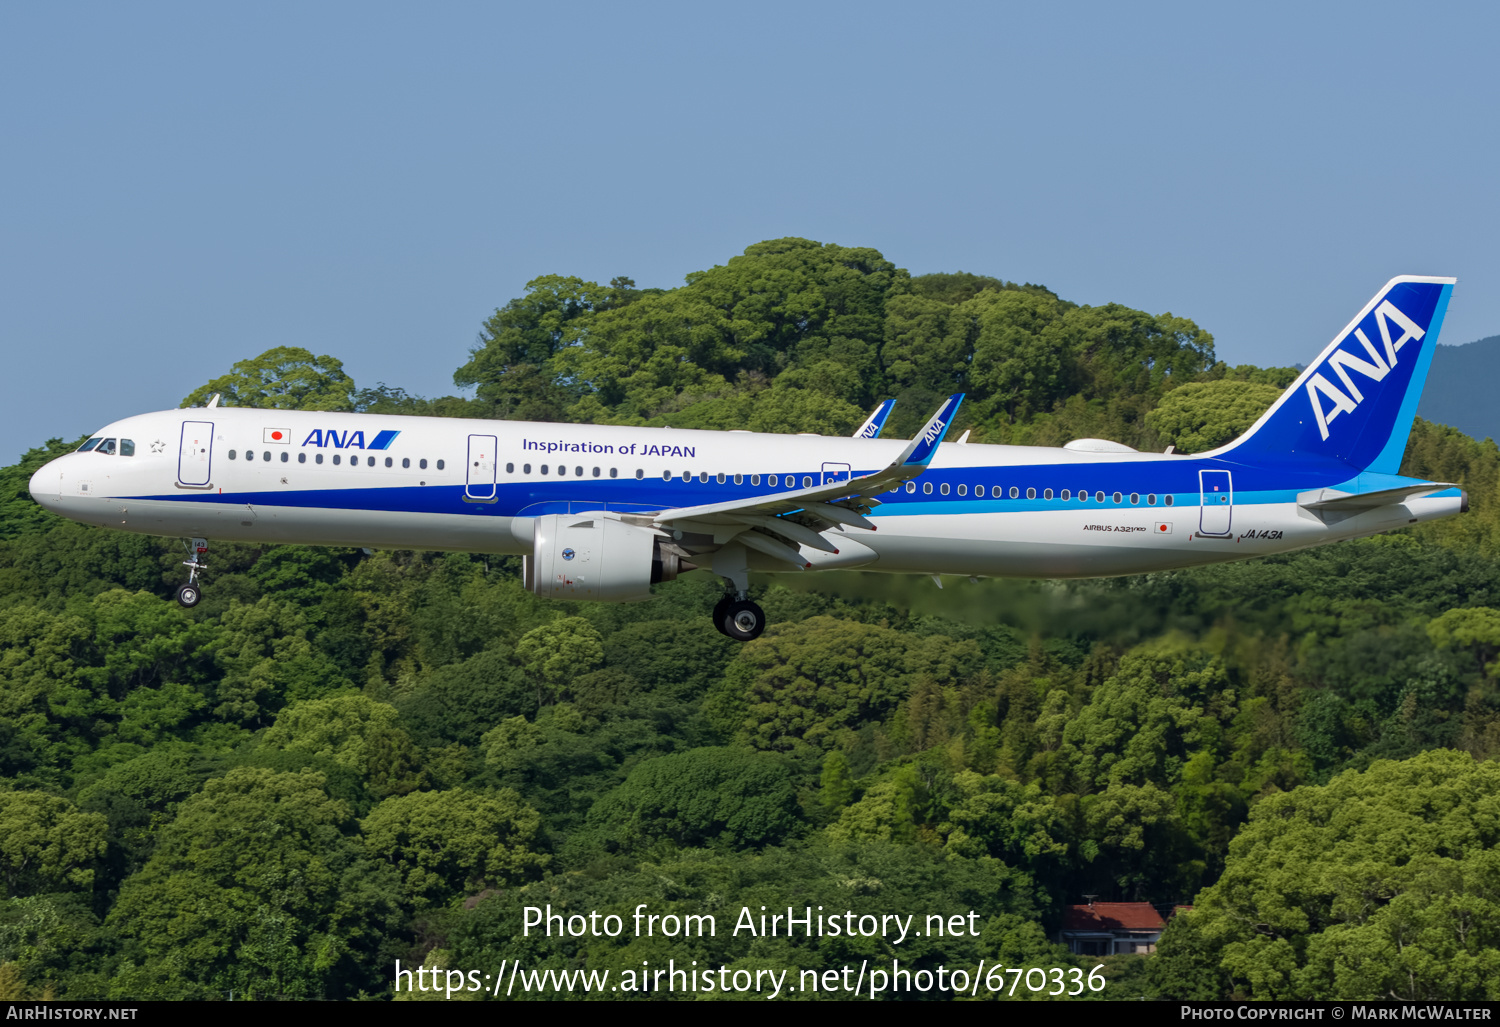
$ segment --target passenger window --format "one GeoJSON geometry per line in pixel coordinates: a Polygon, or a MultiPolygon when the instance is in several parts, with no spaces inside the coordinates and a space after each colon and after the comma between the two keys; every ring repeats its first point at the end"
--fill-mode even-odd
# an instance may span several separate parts
{"type": "Polygon", "coordinates": [[[232,460],[236,459],[236,451],[232,449],[228,451],[228,459],[232,460]]]}
{"type": "Polygon", "coordinates": [[[1015,499],[1019,497],[1019,491],[1018,487],[1012,486],[1009,490],[1009,496],[1011,499],[1015,499]]]}
{"type": "Polygon", "coordinates": [[[906,484],[905,489],[908,494],[914,494],[917,488],[916,483],[909,480],[906,484]]]}
{"type": "Polygon", "coordinates": [[[1049,500],[1053,499],[1054,494],[1052,489],[1049,488],[1045,490],[1043,495],[1044,499],[1049,500]]]}
{"type": "Polygon", "coordinates": [[[1169,494],[1164,497],[1164,502],[1166,506],[1172,506],[1174,503],[1174,497],[1169,494]]]}
{"type": "Polygon", "coordinates": [[[709,476],[707,472],[700,472],[699,477],[699,483],[707,483],[709,479],[709,476]]]}
{"type": "Polygon", "coordinates": [[[575,476],[579,477],[583,476],[583,467],[579,466],[575,468],[575,476]]]}
{"type": "Polygon", "coordinates": [[[739,485],[743,484],[743,474],[734,474],[734,484],[739,485]]]}
{"type": "Polygon", "coordinates": [[[1155,505],[1157,500],[1156,494],[1148,494],[1147,499],[1148,505],[1155,505]]]}
{"type": "Polygon", "coordinates": [[[1130,501],[1133,506],[1139,504],[1140,499],[1140,495],[1137,493],[1132,493],[1130,496],[1130,501]]]}
{"type": "Polygon", "coordinates": [[[299,464],[305,464],[306,462],[307,454],[304,452],[299,452],[298,456],[298,460],[299,464]]]}
{"type": "Polygon", "coordinates": [[[681,480],[685,483],[690,482],[692,478],[692,472],[688,471],[684,471],[681,476],[681,480]]]}
{"type": "Polygon", "coordinates": [[[664,470],[662,476],[664,481],[670,481],[672,477],[672,473],[668,470],[664,470]]]}
{"type": "Polygon", "coordinates": [[[1105,494],[1101,491],[1095,492],[1095,502],[1103,502],[1105,498],[1105,494]]]}
{"type": "Polygon", "coordinates": [[[761,482],[760,481],[760,475],[756,474],[751,475],[751,482],[752,486],[759,486],[761,482]]]}
{"type": "Polygon", "coordinates": [[[437,470],[443,470],[445,467],[445,463],[443,459],[437,460],[435,465],[437,470]]]}
{"type": "Polygon", "coordinates": [[[263,451],[263,455],[262,459],[266,462],[270,462],[272,458],[270,451],[263,451]]]}
{"type": "Polygon", "coordinates": [[[420,458],[419,461],[419,469],[426,469],[428,465],[426,458],[420,458]]]}
{"type": "Polygon", "coordinates": [[[609,477],[613,479],[618,477],[618,469],[613,467],[610,470],[609,477]]]}
{"type": "Polygon", "coordinates": [[[946,496],[950,493],[949,484],[945,482],[941,484],[940,489],[941,494],[946,496]]]}
{"type": "Polygon", "coordinates": [[[812,483],[812,478],[809,476],[804,476],[802,482],[803,480],[803,487],[806,488],[811,487],[812,483]]]}
{"type": "Polygon", "coordinates": [[[592,476],[596,478],[601,477],[601,469],[598,467],[594,467],[592,471],[592,476]]]}
{"type": "Polygon", "coordinates": [[[394,462],[392,457],[385,457],[385,467],[389,468],[393,467],[394,462]]]}
{"type": "Polygon", "coordinates": [[[410,467],[410,458],[403,458],[401,466],[404,470],[410,467]]]}
{"type": "Polygon", "coordinates": [[[135,456],[135,443],[129,439],[121,439],[120,444],[120,455],[127,457],[135,456]]]}
{"type": "Polygon", "coordinates": [[[335,453],[332,458],[333,464],[337,466],[341,464],[341,455],[335,453]]]}
{"type": "Polygon", "coordinates": [[[929,495],[933,492],[933,487],[931,482],[927,482],[923,484],[923,493],[929,495]]]}
{"type": "Polygon", "coordinates": [[[1122,494],[1118,492],[1114,492],[1112,496],[1112,502],[1119,504],[1122,500],[1122,494]]]}
{"type": "Polygon", "coordinates": [[[523,465],[523,474],[530,474],[532,470],[531,464],[527,463],[523,465]]]}
{"type": "Polygon", "coordinates": [[[315,454],[314,461],[315,459],[315,464],[322,464],[324,461],[324,454],[320,453],[315,454]]]}
{"type": "Polygon", "coordinates": [[[1029,487],[1026,492],[1026,498],[1030,500],[1036,498],[1036,491],[1034,487],[1029,487]]]}
{"type": "Polygon", "coordinates": [[[967,493],[967,486],[964,484],[959,484],[957,487],[957,495],[961,497],[965,496],[967,493]]]}
{"type": "Polygon", "coordinates": [[[565,465],[559,465],[557,472],[559,476],[566,476],[567,473],[565,465]]]}
{"type": "Polygon", "coordinates": [[[280,458],[281,462],[289,462],[290,458],[288,451],[282,451],[280,454],[280,458]]]}
{"type": "Polygon", "coordinates": [[[774,474],[768,476],[768,482],[769,486],[774,487],[778,487],[778,476],[774,474]]]}
{"type": "Polygon", "coordinates": [[[97,447],[102,440],[101,438],[96,437],[88,440],[79,448],[77,452],[87,452],[97,447]]]}
{"type": "Polygon", "coordinates": [[[549,465],[544,464],[539,466],[539,473],[542,475],[547,475],[549,470],[549,465]]]}
{"type": "Polygon", "coordinates": [[[1060,494],[1061,501],[1067,501],[1071,499],[1071,490],[1067,489],[1063,489],[1060,494]]]}
{"type": "Polygon", "coordinates": [[[722,471],[716,475],[716,483],[721,484],[726,484],[726,476],[722,471]]]}
{"type": "Polygon", "coordinates": [[[107,455],[115,455],[117,440],[113,438],[106,438],[96,449],[94,452],[107,455]]]}
{"type": "Polygon", "coordinates": [[[1001,486],[993,486],[991,490],[991,494],[993,498],[1001,498],[1003,495],[1003,490],[1001,486]]]}

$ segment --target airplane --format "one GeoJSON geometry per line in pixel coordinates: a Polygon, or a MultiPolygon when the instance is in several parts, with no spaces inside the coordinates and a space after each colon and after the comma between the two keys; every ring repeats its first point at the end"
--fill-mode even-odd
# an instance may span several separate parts
{"type": "Polygon", "coordinates": [[[912,441],[876,439],[888,400],[853,438],[216,407],[146,413],[114,422],[34,473],[29,492],[41,506],[81,523],[190,540],[188,579],[176,592],[183,607],[199,603],[209,540],[519,554],[526,588],[545,598],[621,602],[648,599],[652,585],[700,568],[724,580],[727,589],[711,615],[718,631],[744,642],[765,630],[765,613],[749,596],[749,573],[841,569],[937,575],[1062,578],[1126,575],[1250,558],[1358,537],[1467,511],[1468,497],[1457,485],[1399,476],[1399,465],[1453,286],[1453,278],[1406,276],[1390,280],[1245,435],[1203,454],[1145,453],[1105,440],[1083,439],[1055,448],[944,441],[964,396],[949,396],[912,441]]]}

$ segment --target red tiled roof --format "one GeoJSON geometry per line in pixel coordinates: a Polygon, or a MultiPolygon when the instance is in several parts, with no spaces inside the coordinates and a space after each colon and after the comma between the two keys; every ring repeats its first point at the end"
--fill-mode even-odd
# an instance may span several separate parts
{"type": "Polygon", "coordinates": [[[1085,905],[1073,905],[1064,908],[1063,930],[1107,931],[1120,930],[1162,930],[1166,925],[1152,905],[1144,902],[1125,902],[1121,903],[1097,902],[1091,906],[1085,905]]]}

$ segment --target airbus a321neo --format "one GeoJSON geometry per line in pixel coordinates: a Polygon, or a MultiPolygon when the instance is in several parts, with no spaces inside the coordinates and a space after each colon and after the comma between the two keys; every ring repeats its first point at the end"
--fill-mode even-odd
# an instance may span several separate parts
{"type": "Polygon", "coordinates": [[[708,570],[726,583],[712,623],[732,639],[753,640],[764,629],[764,613],[748,596],[749,573],[834,568],[903,573],[1054,578],[1124,575],[1248,558],[1352,538],[1462,512],[1468,497],[1455,485],[1401,477],[1397,472],[1455,279],[1400,276],[1385,286],[1245,435],[1215,451],[1194,455],[1144,453],[1101,440],[1078,440],[1059,449],[943,442],[963,396],[949,397],[911,442],[878,439],[887,404],[852,438],[208,407],[143,414],[112,423],[32,476],[29,491],[42,506],[77,521],[125,531],[189,538],[192,555],[178,601],[197,604],[208,540],[522,554],[526,588],[552,598],[620,602],[647,599],[653,585],[694,569],[708,570]]]}

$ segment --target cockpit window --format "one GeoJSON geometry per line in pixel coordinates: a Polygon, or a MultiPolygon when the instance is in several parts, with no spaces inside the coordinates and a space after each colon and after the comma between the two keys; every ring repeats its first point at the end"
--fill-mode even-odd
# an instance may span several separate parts
{"type": "Polygon", "coordinates": [[[133,440],[127,439],[120,439],[120,456],[130,457],[135,455],[135,444],[133,440]]]}
{"type": "Polygon", "coordinates": [[[103,440],[98,437],[88,439],[79,449],[78,452],[87,452],[95,448],[103,440]]]}
{"type": "Polygon", "coordinates": [[[94,450],[97,454],[114,455],[116,451],[116,439],[112,438],[107,438],[101,442],[99,446],[94,450]]]}

